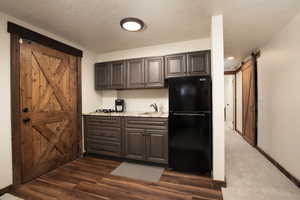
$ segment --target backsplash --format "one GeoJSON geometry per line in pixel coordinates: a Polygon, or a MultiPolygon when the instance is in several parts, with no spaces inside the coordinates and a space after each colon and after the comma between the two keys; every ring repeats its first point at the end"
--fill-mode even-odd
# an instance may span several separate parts
{"type": "Polygon", "coordinates": [[[159,111],[166,112],[168,112],[169,105],[168,104],[168,89],[139,89],[135,90],[123,90],[115,91],[117,90],[109,91],[103,91],[102,96],[102,107],[105,108],[114,108],[114,102],[116,98],[120,98],[125,100],[125,110],[129,112],[144,112],[153,111],[153,108],[149,107],[152,103],[156,103],[159,107],[159,111]]]}
{"type": "Polygon", "coordinates": [[[107,109],[115,109],[115,99],[119,98],[118,97],[117,91],[115,90],[103,90],[102,93],[102,108],[107,109]]]}

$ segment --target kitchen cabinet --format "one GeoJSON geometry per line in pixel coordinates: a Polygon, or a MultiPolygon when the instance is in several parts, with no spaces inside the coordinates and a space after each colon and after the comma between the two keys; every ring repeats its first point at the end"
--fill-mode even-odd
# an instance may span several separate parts
{"type": "Polygon", "coordinates": [[[175,77],[198,76],[209,76],[211,73],[211,58],[210,49],[205,51],[201,51],[185,53],[163,56],[142,58],[119,61],[115,61],[103,63],[97,63],[95,67],[95,86],[96,90],[119,89],[164,88],[165,86],[165,79],[175,77]]]}
{"type": "Polygon", "coordinates": [[[144,59],[135,59],[127,61],[127,88],[131,89],[136,88],[144,88],[145,86],[145,68],[144,59]]]}
{"type": "Polygon", "coordinates": [[[157,163],[168,164],[168,138],[167,123],[168,123],[167,119],[161,118],[146,118],[126,117],[125,120],[125,135],[124,135],[126,143],[125,146],[125,158],[131,158],[146,161],[157,163]]]}
{"type": "Polygon", "coordinates": [[[126,78],[125,73],[125,62],[123,61],[117,61],[115,62],[111,62],[110,64],[111,72],[110,70],[111,76],[111,89],[121,89],[125,88],[126,84],[125,79],[126,78]]]}
{"type": "Polygon", "coordinates": [[[98,90],[103,90],[110,89],[111,85],[111,69],[108,63],[100,63],[95,65],[95,89],[98,90]]]}
{"type": "Polygon", "coordinates": [[[210,75],[210,59],[210,51],[199,51],[201,52],[188,53],[187,56],[187,75],[189,76],[193,76],[200,75],[198,76],[205,75],[210,75]]]}
{"type": "Polygon", "coordinates": [[[119,89],[128,89],[151,88],[164,88],[164,66],[163,57],[152,57],[150,58],[133,59],[124,61],[117,61],[105,63],[97,63],[95,66],[95,80],[96,90],[119,89]]]}
{"type": "Polygon", "coordinates": [[[122,154],[122,143],[121,145],[122,138],[121,117],[88,116],[84,116],[85,143],[86,152],[90,153],[120,157],[122,154]]]}
{"type": "Polygon", "coordinates": [[[110,156],[126,159],[155,163],[164,164],[168,163],[168,118],[140,117],[114,117],[108,116],[86,115],[84,117],[84,126],[85,148],[87,153],[110,156]]]}
{"type": "Polygon", "coordinates": [[[125,154],[126,158],[132,159],[152,162],[157,163],[167,163],[168,157],[168,140],[166,131],[155,131],[147,129],[138,129],[126,128],[125,135],[125,154]]]}
{"type": "Polygon", "coordinates": [[[152,162],[163,163],[167,163],[168,159],[168,136],[166,131],[156,130],[155,131],[151,130],[146,130],[146,160],[152,162]]]}
{"type": "Polygon", "coordinates": [[[145,160],[146,156],[145,141],[145,134],[143,129],[131,129],[129,128],[125,130],[125,154],[126,158],[138,160],[145,160]]]}
{"type": "Polygon", "coordinates": [[[164,87],[164,58],[162,57],[153,57],[151,58],[146,58],[145,61],[145,87],[148,88],[153,88],[157,87],[160,88],[164,87]]]}
{"type": "Polygon", "coordinates": [[[201,51],[182,54],[173,55],[165,56],[165,78],[179,77],[192,76],[206,76],[210,75],[211,71],[211,59],[210,52],[211,51],[207,50],[205,51],[201,51]]]}
{"type": "Polygon", "coordinates": [[[175,55],[171,55],[165,56],[165,72],[166,78],[177,77],[181,76],[185,76],[186,74],[187,69],[186,66],[186,54],[179,54],[175,55]]]}

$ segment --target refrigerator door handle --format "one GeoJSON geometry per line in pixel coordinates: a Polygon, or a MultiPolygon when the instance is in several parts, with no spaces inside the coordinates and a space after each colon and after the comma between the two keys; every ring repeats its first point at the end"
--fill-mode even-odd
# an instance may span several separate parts
{"type": "Polygon", "coordinates": [[[178,116],[198,116],[205,117],[206,115],[207,114],[201,113],[196,114],[190,113],[173,113],[173,115],[178,116]]]}

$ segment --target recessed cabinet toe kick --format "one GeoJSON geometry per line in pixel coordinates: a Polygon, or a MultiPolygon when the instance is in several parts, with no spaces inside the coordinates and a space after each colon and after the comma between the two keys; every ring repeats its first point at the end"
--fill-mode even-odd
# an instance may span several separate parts
{"type": "Polygon", "coordinates": [[[168,118],[144,117],[119,117],[99,116],[87,115],[84,116],[85,136],[85,148],[87,153],[109,156],[113,156],[118,158],[163,164],[168,164],[168,118]]]}

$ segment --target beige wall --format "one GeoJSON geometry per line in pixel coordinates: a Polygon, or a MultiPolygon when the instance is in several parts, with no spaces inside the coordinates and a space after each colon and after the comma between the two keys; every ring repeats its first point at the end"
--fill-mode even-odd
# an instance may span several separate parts
{"type": "Polygon", "coordinates": [[[102,108],[109,109],[114,109],[115,104],[114,103],[116,98],[121,98],[125,100],[125,111],[130,112],[144,112],[153,111],[153,108],[150,107],[150,104],[155,103],[159,106],[159,111],[164,112],[168,112],[168,89],[138,89],[136,90],[122,90],[118,91],[114,90],[104,91],[102,93],[103,98],[102,99],[102,108]]]}
{"type": "Polygon", "coordinates": [[[144,57],[159,56],[178,53],[195,51],[204,50],[210,49],[210,39],[208,38],[203,38],[205,39],[201,39],[186,41],[171,43],[164,44],[160,45],[150,46],[140,48],[118,51],[110,52],[98,55],[97,57],[97,61],[100,62],[116,60],[135,58],[144,57]]]}
{"type": "Polygon", "coordinates": [[[84,51],[84,56],[82,60],[82,91],[83,111],[86,112],[100,106],[101,104],[101,97],[99,93],[95,92],[94,87],[94,71],[93,66],[95,59],[95,55],[81,47],[71,42],[67,41],[60,37],[28,24],[25,23],[17,19],[8,16],[0,12],[0,82],[0,92],[1,96],[0,107],[1,112],[0,119],[0,161],[1,165],[0,170],[0,189],[6,187],[12,183],[12,161],[11,138],[11,126],[10,93],[10,36],[7,32],[7,20],[11,21],[41,33],[50,37],[64,42],[75,47],[80,48],[84,51]]]}
{"type": "MultiPolygon", "coordinates": [[[[168,89],[140,89],[138,90],[107,91],[102,92],[103,97],[102,102],[103,100],[102,108],[114,108],[114,100],[117,98],[124,98],[126,105],[126,110],[134,112],[143,112],[152,110],[149,106],[153,103],[157,103],[161,111],[168,112],[168,89]]],[[[160,56],[185,52],[189,52],[210,49],[210,38],[201,39],[172,43],[145,47],[112,52],[107,53],[97,56],[97,62],[102,62],[116,60],[135,58],[143,57],[160,56]]]]}
{"type": "Polygon", "coordinates": [[[239,71],[236,75],[236,127],[238,131],[242,132],[243,130],[243,111],[242,94],[242,71],[239,71]]]}
{"type": "Polygon", "coordinates": [[[224,181],[225,179],[225,139],[224,116],[224,50],[223,27],[223,15],[212,16],[211,29],[211,38],[212,72],[212,110],[213,114],[212,118],[213,122],[213,177],[215,180],[224,181]]]}
{"type": "Polygon", "coordinates": [[[300,32],[300,14],[299,14],[265,45],[261,50],[261,56],[258,61],[258,113],[259,117],[258,122],[258,146],[283,166],[287,170],[300,180],[300,91],[299,87],[300,83],[300,68],[299,64],[300,40],[299,34],[300,32]]]}
{"type": "Polygon", "coordinates": [[[138,112],[143,111],[141,112],[149,111],[153,111],[153,108],[150,107],[150,104],[155,103],[159,106],[159,111],[165,112],[168,112],[168,89],[147,89],[143,90],[135,90],[119,91],[118,93],[118,97],[121,98],[125,99],[126,103],[126,109],[127,111],[138,112]]]}

